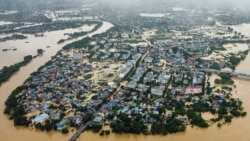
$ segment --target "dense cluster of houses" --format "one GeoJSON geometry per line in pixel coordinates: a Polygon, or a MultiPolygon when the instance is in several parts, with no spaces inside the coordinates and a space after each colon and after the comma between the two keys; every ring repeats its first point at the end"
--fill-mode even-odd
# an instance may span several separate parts
{"type": "MultiPolygon", "coordinates": [[[[92,121],[93,124],[101,124],[106,121],[106,118],[112,115],[114,121],[120,120],[118,114],[126,114],[133,119],[132,113],[139,113],[144,117],[145,123],[151,123],[156,121],[154,117],[157,116],[165,120],[172,116],[175,107],[167,112],[158,111],[162,104],[171,103],[171,100],[185,101],[187,97],[191,98],[193,103],[205,99],[204,92],[205,73],[201,71],[192,69],[198,66],[202,68],[208,68],[215,63],[211,61],[202,62],[193,57],[198,55],[205,54],[210,51],[210,47],[213,46],[214,39],[185,36],[176,36],[172,35],[165,39],[157,40],[151,46],[137,46],[133,47],[126,43],[120,43],[118,39],[118,34],[112,31],[111,36],[103,37],[95,37],[99,42],[92,47],[73,51],[72,56],[65,53],[59,54],[30,78],[26,82],[27,89],[22,91],[22,96],[17,102],[23,105],[26,113],[30,114],[30,119],[34,124],[41,123],[49,119],[58,121],[56,125],[58,130],[65,128],[70,124],[81,125],[90,112],[96,117],[92,121]],[[87,73],[94,71],[91,64],[83,63],[82,59],[101,62],[105,60],[112,60],[113,63],[122,62],[124,63],[123,67],[118,70],[117,79],[113,79],[102,87],[97,90],[93,81],[85,80],[83,76],[87,73]],[[188,52],[189,56],[185,56],[184,52],[188,52]]],[[[218,108],[224,99],[222,98],[206,101],[215,108],[218,108]]],[[[141,37],[142,31],[134,32],[127,34],[131,36],[120,36],[124,38],[136,39],[141,37]]],[[[186,117],[180,116],[177,118],[182,121],[186,117]]]]}
{"type": "Polygon", "coordinates": [[[31,116],[32,123],[41,123],[48,119],[56,120],[60,120],[64,119],[66,121],[58,123],[58,129],[62,129],[63,123],[69,123],[66,119],[70,119],[69,121],[78,124],[82,122],[83,114],[76,113],[78,112],[75,110],[83,105],[83,99],[91,93],[93,85],[91,81],[86,81],[82,76],[86,73],[92,70],[92,66],[89,64],[80,62],[81,56],[79,53],[74,52],[74,57],[70,58],[68,55],[64,54],[57,55],[50,63],[50,64],[40,69],[37,73],[32,75],[31,79],[27,80],[25,84],[28,88],[22,91],[22,98],[18,102],[24,106],[25,112],[31,116]],[[63,119],[63,116],[68,117],[63,119]]]}

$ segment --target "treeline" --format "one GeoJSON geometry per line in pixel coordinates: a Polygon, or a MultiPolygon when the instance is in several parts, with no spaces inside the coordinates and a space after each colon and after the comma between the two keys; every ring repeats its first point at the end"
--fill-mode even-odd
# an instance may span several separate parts
{"type": "Polygon", "coordinates": [[[157,119],[157,122],[152,123],[151,130],[149,130],[148,125],[143,122],[143,117],[139,116],[141,115],[131,116],[135,118],[129,118],[126,114],[122,114],[118,117],[120,117],[120,120],[114,121],[110,124],[111,129],[112,127],[112,132],[121,134],[122,133],[127,133],[140,134],[142,133],[146,135],[152,134],[154,135],[159,134],[163,135],[180,132],[184,132],[186,130],[186,126],[185,123],[177,119],[176,118],[177,115],[176,114],[166,120],[159,119],[160,118],[156,115],[152,116],[157,119]]]}
{"type": "Polygon", "coordinates": [[[221,41],[221,43],[219,45],[227,44],[232,43],[250,43],[250,40],[249,39],[245,40],[239,40],[241,39],[237,40],[225,40],[221,41]]]}
{"type": "Polygon", "coordinates": [[[1,33],[10,33],[17,32],[25,34],[29,34],[42,33],[47,31],[51,31],[62,30],[69,28],[76,28],[80,27],[85,24],[98,24],[99,26],[98,22],[88,21],[58,21],[56,22],[51,22],[40,25],[32,26],[24,28],[14,29],[16,28],[10,28],[7,30],[2,31],[1,33]]]}
{"type": "Polygon", "coordinates": [[[29,63],[32,59],[33,57],[30,55],[26,56],[25,56],[23,61],[15,64],[8,67],[4,66],[2,70],[0,70],[0,85],[4,82],[6,81],[15,73],[23,66],[24,66],[29,63]]]}
{"type": "Polygon", "coordinates": [[[4,112],[5,114],[9,115],[10,119],[13,119],[14,121],[14,125],[17,126],[22,126],[20,125],[28,126],[29,124],[28,120],[24,117],[25,112],[23,106],[19,105],[18,104],[17,99],[18,99],[17,95],[25,89],[27,89],[27,86],[20,86],[18,87],[14,90],[12,92],[9,96],[7,100],[5,102],[5,107],[6,105],[4,112]]]}
{"type": "Polygon", "coordinates": [[[68,44],[63,47],[63,50],[68,50],[74,48],[82,48],[90,42],[91,38],[89,37],[87,37],[83,39],[72,43],[68,44]]]}
{"type": "Polygon", "coordinates": [[[102,22],[97,21],[93,21],[87,24],[95,24],[95,26],[92,30],[88,31],[76,32],[72,34],[68,35],[70,36],[70,39],[75,38],[86,35],[87,34],[91,32],[93,32],[100,28],[103,24],[102,22]]]}
{"type": "Polygon", "coordinates": [[[102,22],[96,21],[87,21],[89,25],[90,24],[96,24],[94,28],[93,29],[89,31],[75,32],[71,34],[68,35],[70,36],[66,39],[62,39],[57,42],[59,44],[64,42],[68,40],[69,40],[83,36],[84,36],[92,32],[94,32],[100,28],[103,24],[102,22]]]}
{"type": "Polygon", "coordinates": [[[120,114],[120,121],[117,120],[116,122],[112,122],[110,125],[111,129],[112,127],[112,132],[119,133],[135,133],[133,134],[147,133],[147,126],[143,123],[142,118],[140,114],[135,114],[133,119],[128,117],[126,114],[120,114]]]}
{"type": "Polygon", "coordinates": [[[229,59],[229,63],[231,64],[230,68],[234,70],[235,70],[236,66],[243,60],[245,59],[249,52],[248,50],[241,52],[237,54],[231,54],[231,56],[227,59],[229,59]]]}
{"type": "Polygon", "coordinates": [[[214,82],[217,84],[229,85],[233,85],[234,83],[233,79],[232,81],[232,76],[230,74],[226,73],[221,73],[220,75],[219,73],[220,79],[217,78],[217,80],[216,78],[214,82]]]}
{"type": "Polygon", "coordinates": [[[180,121],[174,118],[172,118],[168,120],[166,124],[158,123],[153,123],[151,127],[151,132],[153,135],[158,134],[166,135],[167,134],[175,133],[180,132],[184,132],[186,130],[186,126],[180,121]]]}
{"type": "Polygon", "coordinates": [[[10,40],[14,40],[21,39],[22,40],[23,39],[27,39],[27,36],[22,35],[18,34],[13,34],[12,36],[8,36],[3,38],[0,38],[0,42],[2,42],[10,40]]]}
{"type": "MultiPolygon", "coordinates": [[[[82,48],[90,43],[91,39],[90,37],[87,37],[78,41],[76,41],[72,43],[70,43],[64,46],[63,49],[64,50],[66,50],[76,48],[82,48]]],[[[93,40],[95,38],[100,38],[106,36],[111,32],[114,31],[114,27],[111,28],[106,32],[99,34],[94,35],[92,36],[93,40]]]]}

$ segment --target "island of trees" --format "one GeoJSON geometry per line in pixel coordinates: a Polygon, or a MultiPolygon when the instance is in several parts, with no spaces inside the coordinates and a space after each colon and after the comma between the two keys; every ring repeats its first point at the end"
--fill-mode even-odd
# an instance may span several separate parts
{"type": "Polygon", "coordinates": [[[12,75],[18,71],[19,71],[19,69],[23,66],[24,66],[29,63],[32,59],[33,57],[30,55],[26,55],[28,56],[25,56],[23,61],[20,62],[15,64],[8,67],[4,66],[2,70],[0,70],[0,85],[4,82],[8,80],[12,75]]]}
{"type": "Polygon", "coordinates": [[[92,22],[87,23],[89,24],[93,24],[94,26],[94,28],[89,31],[73,32],[75,33],[69,34],[67,35],[70,36],[66,39],[62,39],[57,42],[59,44],[65,42],[65,41],[80,37],[84,36],[95,31],[101,27],[102,26],[102,22],[94,21],[92,22]]]}

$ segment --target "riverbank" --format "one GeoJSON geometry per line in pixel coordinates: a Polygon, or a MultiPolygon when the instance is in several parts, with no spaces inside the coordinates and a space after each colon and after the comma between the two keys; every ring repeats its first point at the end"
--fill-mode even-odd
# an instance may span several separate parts
{"type": "MultiPolygon", "coordinates": [[[[71,28],[58,31],[45,32],[43,37],[35,37],[34,35],[24,34],[27,38],[28,39],[20,40],[12,40],[4,42],[0,42],[1,49],[5,49],[16,48],[16,51],[8,51],[4,52],[0,51],[0,69],[4,67],[5,66],[9,66],[16,63],[20,62],[21,59],[22,61],[24,56],[29,55],[35,56],[37,53],[37,49],[41,49],[45,50],[45,51],[44,55],[48,54],[53,57],[54,52],[55,52],[59,51],[62,47],[63,46],[67,44],[81,39],[82,38],[86,37],[87,36],[78,37],[80,38],[70,40],[63,43],[59,45],[57,44],[58,40],[65,38],[64,32],[65,33],[73,33],[79,31],[78,29],[71,28]],[[11,56],[16,56],[14,57],[9,57],[11,56]],[[50,48],[47,47],[50,46],[50,48]]],[[[82,31],[84,28],[84,31],[88,31],[93,30],[94,26],[83,25],[82,27],[81,25],[82,31]]],[[[100,29],[92,33],[97,33],[102,30],[101,27],[100,29]]],[[[108,25],[104,24],[103,27],[107,26],[108,25]]],[[[87,35],[91,36],[91,33],[87,35]]]]}

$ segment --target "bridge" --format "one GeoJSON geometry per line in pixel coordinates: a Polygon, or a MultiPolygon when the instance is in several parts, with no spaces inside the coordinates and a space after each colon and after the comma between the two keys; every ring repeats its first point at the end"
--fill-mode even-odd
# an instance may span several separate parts
{"type": "Polygon", "coordinates": [[[90,123],[91,122],[87,122],[87,123],[80,126],[80,127],[76,132],[68,141],[76,141],[76,140],[79,136],[87,127],[90,123]]]}
{"type": "Polygon", "coordinates": [[[208,69],[199,69],[197,70],[202,70],[203,71],[217,73],[217,74],[224,73],[228,73],[235,77],[245,79],[249,79],[250,81],[250,74],[242,73],[228,71],[222,70],[208,69]]]}
{"type": "MultiPolygon", "coordinates": [[[[227,73],[234,77],[237,77],[238,78],[250,80],[250,74],[245,73],[235,72],[223,70],[209,69],[204,69],[194,68],[192,69],[186,69],[189,71],[194,70],[201,71],[210,72],[218,74],[223,73],[227,73]]],[[[171,69],[176,70],[183,70],[183,68],[179,67],[170,67],[171,69]]]]}

